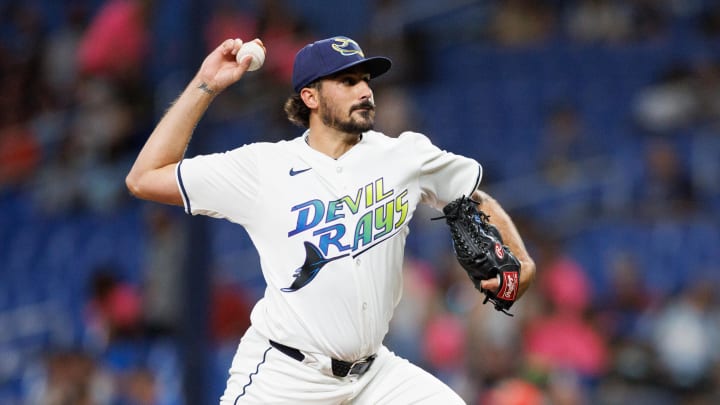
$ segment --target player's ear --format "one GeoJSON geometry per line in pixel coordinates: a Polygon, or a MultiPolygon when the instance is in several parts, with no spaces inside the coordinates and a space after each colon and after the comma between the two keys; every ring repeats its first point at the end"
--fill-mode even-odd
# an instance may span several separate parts
{"type": "Polygon", "coordinates": [[[300,92],[300,96],[305,104],[309,109],[313,109],[317,108],[319,104],[318,96],[317,92],[319,91],[315,88],[309,87],[304,87],[300,92]]]}

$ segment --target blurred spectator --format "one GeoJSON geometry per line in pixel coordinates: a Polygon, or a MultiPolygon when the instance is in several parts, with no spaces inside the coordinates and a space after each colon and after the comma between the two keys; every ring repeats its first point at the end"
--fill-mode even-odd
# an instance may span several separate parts
{"type": "Polygon", "coordinates": [[[133,126],[137,124],[133,116],[133,112],[127,101],[122,99],[118,88],[108,81],[101,79],[86,79],[79,84],[75,107],[75,116],[72,123],[70,136],[76,139],[76,144],[78,159],[94,164],[100,164],[112,154],[115,149],[122,148],[124,143],[132,132],[133,126]]]}
{"type": "Polygon", "coordinates": [[[48,80],[48,86],[36,111],[32,124],[38,132],[44,154],[44,164],[34,184],[34,193],[39,206],[44,212],[56,214],[69,210],[90,209],[99,212],[110,212],[127,196],[124,187],[116,180],[125,169],[122,156],[130,144],[131,134],[143,122],[144,102],[133,96],[134,80],[138,80],[141,70],[138,65],[132,73],[115,60],[103,60],[107,55],[124,57],[122,63],[132,63],[130,56],[124,53],[124,44],[131,47],[138,46],[138,37],[118,29],[141,29],[125,25],[138,17],[140,2],[128,1],[112,1],[104,4],[90,27],[85,31],[88,11],[83,4],[77,3],[68,8],[64,16],[66,23],[44,43],[41,71],[48,80]],[[91,69],[82,64],[88,61],[76,55],[90,50],[94,59],[91,69]],[[78,69],[84,69],[82,77],[78,69]]]}
{"type": "MultiPolygon", "coordinates": [[[[418,15],[422,15],[422,5],[412,11],[408,10],[408,2],[401,0],[377,0],[368,26],[373,27],[365,35],[361,42],[366,45],[365,54],[373,54],[380,51],[393,61],[393,68],[383,78],[382,83],[389,86],[398,85],[404,85],[432,80],[430,70],[426,61],[429,38],[421,24],[413,24],[418,15]]],[[[382,90],[375,93],[382,94],[382,90]]]]}
{"type": "Polygon", "coordinates": [[[551,309],[547,314],[531,321],[527,328],[523,349],[526,353],[527,359],[527,372],[538,376],[540,380],[556,377],[565,373],[579,379],[585,389],[605,375],[608,363],[608,348],[604,337],[594,325],[581,317],[568,312],[555,312],[551,309]]]}
{"type": "Polygon", "coordinates": [[[153,0],[106,0],[91,21],[81,41],[78,52],[80,74],[97,76],[125,82],[135,80],[141,75],[148,46],[148,21],[150,14],[153,0]]]}
{"type": "Polygon", "coordinates": [[[117,271],[112,267],[101,267],[96,269],[89,283],[90,295],[86,309],[86,322],[92,343],[97,349],[103,350],[116,340],[131,339],[140,336],[141,328],[142,310],[141,297],[134,285],[120,280],[117,275],[117,271]]]}
{"type": "Polygon", "coordinates": [[[314,34],[304,20],[289,10],[282,0],[263,0],[258,15],[258,37],[262,39],[268,51],[262,71],[271,77],[278,83],[287,86],[291,81],[295,54],[306,44],[314,41],[314,34]]]}
{"type": "Polygon", "coordinates": [[[539,285],[555,313],[568,313],[573,316],[581,316],[591,305],[594,292],[584,268],[573,258],[563,250],[560,241],[554,240],[552,236],[547,236],[546,240],[542,242],[541,248],[542,252],[538,256],[544,270],[543,275],[538,279],[539,285]]]}
{"type": "Polygon", "coordinates": [[[634,192],[636,205],[634,212],[637,218],[645,218],[656,219],[670,217],[682,217],[693,214],[698,207],[694,187],[690,176],[673,144],[666,140],[652,138],[646,143],[644,154],[644,172],[636,183],[634,192]]]}
{"type": "MultiPolygon", "coordinates": [[[[499,388],[497,385],[519,374],[523,358],[519,350],[523,325],[526,320],[527,311],[523,311],[529,305],[533,305],[534,299],[531,295],[525,295],[522,303],[516,304],[511,311],[515,316],[511,318],[495,311],[490,305],[481,305],[480,297],[468,320],[466,342],[465,367],[477,393],[482,397],[488,389],[506,391],[506,388],[499,388]]],[[[480,294],[476,290],[473,294],[480,294]]],[[[479,403],[485,403],[482,399],[479,403]]]]}
{"type": "Polygon", "coordinates": [[[10,186],[16,186],[31,178],[38,167],[40,159],[40,147],[32,131],[24,123],[16,122],[5,122],[0,128],[0,190],[10,186]]]}
{"type": "Polygon", "coordinates": [[[544,313],[530,320],[524,335],[523,347],[526,352],[528,371],[550,378],[557,378],[569,373],[562,381],[569,382],[575,376],[585,383],[594,381],[605,374],[608,363],[608,350],[606,338],[597,328],[592,317],[592,288],[583,268],[563,250],[559,240],[547,238],[539,250],[537,258],[538,268],[543,270],[539,272],[538,285],[546,302],[544,313]]]}
{"type": "Polygon", "coordinates": [[[72,139],[67,139],[61,141],[54,152],[40,169],[31,186],[34,201],[39,213],[53,215],[74,213],[86,207],[83,197],[83,184],[80,180],[82,169],[76,159],[76,149],[72,139]]]}
{"type": "Polygon", "coordinates": [[[376,105],[382,106],[382,112],[376,116],[375,128],[389,136],[396,137],[413,126],[416,121],[411,100],[404,88],[400,87],[381,88],[376,97],[376,105]]]}
{"type": "Polygon", "coordinates": [[[692,157],[690,164],[693,178],[692,180],[693,184],[698,190],[700,197],[706,202],[710,209],[707,209],[703,212],[713,218],[720,218],[720,158],[720,136],[712,129],[699,134],[693,139],[691,155],[692,157]]]}
{"type": "Polygon", "coordinates": [[[236,342],[246,331],[250,324],[250,316],[252,305],[246,297],[245,293],[242,287],[235,284],[216,281],[213,286],[211,300],[212,298],[210,320],[211,336],[215,343],[220,345],[230,342],[236,342]]]}
{"type": "Polygon", "coordinates": [[[479,405],[542,405],[548,403],[545,395],[538,387],[527,381],[515,378],[502,381],[487,392],[477,403],[479,405]]]}
{"type": "Polygon", "coordinates": [[[701,57],[696,59],[693,65],[694,69],[694,74],[695,94],[697,98],[699,124],[708,124],[716,128],[720,123],[720,60],[708,57],[701,57]]]}
{"type": "Polygon", "coordinates": [[[638,267],[637,258],[630,253],[616,253],[611,260],[609,271],[609,283],[608,288],[603,289],[598,299],[597,307],[600,313],[600,321],[602,329],[613,343],[631,340],[644,339],[643,320],[647,313],[655,307],[657,298],[648,291],[647,283],[638,267]]]}
{"type": "Polygon", "coordinates": [[[211,11],[209,19],[205,32],[205,45],[208,50],[212,49],[227,38],[239,38],[245,41],[250,41],[255,38],[265,39],[259,35],[258,19],[254,12],[244,10],[241,6],[241,2],[230,0],[218,0],[211,11]]]}
{"type": "Polygon", "coordinates": [[[592,388],[586,384],[576,372],[572,371],[556,370],[549,377],[546,381],[546,395],[549,403],[555,405],[577,405],[590,403],[590,392],[592,388]]]}
{"type": "Polygon", "coordinates": [[[26,399],[28,405],[113,405],[112,399],[115,393],[113,377],[100,367],[94,359],[84,353],[70,350],[52,352],[46,358],[44,364],[44,379],[38,385],[33,387],[33,392],[26,399]]]}
{"type": "Polygon", "coordinates": [[[652,296],[642,275],[635,256],[628,253],[617,253],[611,259],[609,271],[609,284],[598,297],[597,304],[599,316],[598,328],[607,335],[610,345],[611,357],[607,376],[601,383],[601,388],[596,390],[596,400],[610,404],[617,404],[629,402],[650,403],[658,403],[657,397],[662,396],[657,389],[650,386],[656,374],[654,356],[650,342],[651,333],[650,326],[651,316],[656,309],[658,298],[652,296]]]}
{"type": "Polygon", "coordinates": [[[540,2],[533,0],[507,0],[498,2],[489,30],[490,38],[500,45],[514,47],[521,47],[541,43],[551,38],[555,34],[556,15],[551,7],[545,2],[540,2]]]}
{"type": "Polygon", "coordinates": [[[407,257],[403,269],[403,297],[396,307],[391,326],[385,344],[397,354],[413,362],[423,362],[424,342],[418,341],[418,336],[422,336],[429,315],[437,299],[437,281],[430,263],[407,257]]]}
{"type": "Polygon", "coordinates": [[[653,346],[658,356],[657,360],[665,377],[670,385],[684,393],[707,393],[713,385],[712,376],[720,356],[717,344],[720,338],[719,314],[714,284],[698,280],[682,291],[680,295],[667,301],[665,307],[655,316],[653,346]]]}
{"type": "Polygon", "coordinates": [[[466,272],[462,269],[453,255],[446,255],[436,282],[436,289],[433,294],[429,306],[425,306],[427,312],[425,322],[423,326],[422,357],[424,361],[424,366],[466,400],[473,399],[478,384],[469,378],[467,366],[468,341],[467,324],[463,319],[467,319],[467,314],[476,306],[480,299],[477,291],[469,280],[466,272]]]}
{"type": "Polygon", "coordinates": [[[166,207],[149,207],[145,214],[145,222],[147,229],[148,241],[145,249],[142,288],[143,304],[143,313],[146,331],[153,336],[172,335],[177,332],[182,319],[183,297],[183,273],[187,247],[187,235],[182,221],[174,216],[166,207]]]}
{"type": "Polygon", "coordinates": [[[634,112],[635,118],[641,128],[653,134],[669,134],[702,125],[717,125],[720,120],[720,64],[716,59],[706,55],[699,55],[694,57],[689,61],[679,63],[673,66],[655,83],[647,87],[639,93],[634,103],[634,112]]]}
{"type": "Polygon", "coordinates": [[[0,131],[4,132],[0,136],[0,160],[0,189],[5,182],[16,182],[25,180],[39,162],[37,139],[30,126],[34,113],[47,90],[44,86],[46,82],[39,69],[41,56],[44,31],[41,11],[38,5],[27,2],[14,2],[3,7],[0,23],[0,86],[4,89],[0,93],[0,131]]]}
{"type": "Polygon", "coordinates": [[[74,93],[79,74],[78,50],[88,23],[89,11],[86,4],[82,2],[71,2],[64,10],[64,23],[43,41],[42,75],[47,81],[50,90],[56,94],[65,96],[60,101],[66,105],[73,97],[65,97],[74,93]]]}
{"type": "Polygon", "coordinates": [[[427,324],[424,332],[423,357],[432,367],[435,374],[441,377],[445,382],[452,378],[456,373],[463,369],[464,356],[466,352],[465,345],[465,329],[464,322],[455,314],[445,312],[437,314],[430,319],[427,324]]]}
{"type": "Polygon", "coordinates": [[[86,209],[98,213],[111,212],[129,198],[122,182],[117,180],[123,176],[127,164],[124,160],[124,153],[129,146],[132,132],[142,121],[135,113],[129,101],[121,100],[116,88],[108,81],[96,79],[89,79],[81,81],[77,90],[77,98],[72,106],[72,117],[67,125],[67,129],[38,177],[35,190],[36,198],[43,210],[52,213],[63,213],[62,207],[86,209]]]}
{"type": "Polygon", "coordinates": [[[553,106],[546,119],[545,126],[538,156],[540,167],[547,181],[551,184],[558,186],[575,183],[587,176],[584,166],[588,164],[588,160],[600,156],[601,149],[597,144],[596,137],[590,134],[576,108],[568,103],[561,103],[553,106]]]}
{"type": "Polygon", "coordinates": [[[639,92],[634,102],[634,115],[636,120],[641,128],[652,133],[661,134],[666,134],[689,125],[696,120],[697,116],[698,103],[694,93],[693,78],[691,70],[683,64],[676,64],[660,77],[658,81],[639,92]]]}
{"type": "Polygon", "coordinates": [[[578,2],[570,2],[567,20],[567,28],[570,38],[580,43],[615,43],[625,41],[628,37],[632,28],[631,14],[626,3],[613,0],[582,0],[578,2]]]}
{"type": "Polygon", "coordinates": [[[118,397],[113,403],[113,405],[156,405],[160,403],[159,398],[160,393],[156,383],[156,377],[151,371],[143,367],[135,367],[122,375],[119,382],[118,397]]]}
{"type": "Polygon", "coordinates": [[[667,35],[669,26],[669,10],[666,4],[662,1],[650,0],[631,0],[632,22],[632,32],[631,39],[642,42],[659,39],[667,35]]]}

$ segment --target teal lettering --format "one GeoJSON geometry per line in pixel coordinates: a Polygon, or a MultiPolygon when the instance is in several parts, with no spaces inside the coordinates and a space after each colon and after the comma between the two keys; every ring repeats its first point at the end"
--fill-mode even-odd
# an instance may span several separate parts
{"type": "Polygon", "coordinates": [[[375,208],[375,212],[374,225],[376,230],[380,230],[382,231],[374,236],[375,241],[391,232],[393,228],[394,205],[394,201],[389,201],[386,205],[375,208]]]}
{"type": "Polygon", "coordinates": [[[332,201],[328,203],[326,222],[331,222],[345,217],[345,215],[341,213],[336,213],[343,210],[343,200],[335,200],[337,201],[332,201]]]}
{"type": "Polygon", "coordinates": [[[350,249],[350,246],[345,245],[344,246],[340,240],[345,234],[345,226],[341,224],[337,224],[313,231],[313,236],[320,236],[318,246],[321,250],[327,257],[329,245],[333,245],[341,252],[350,249]]]}
{"type": "Polygon", "coordinates": [[[323,202],[316,199],[295,206],[291,208],[291,211],[299,211],[298,215],[296,228],[288,233],[288,238],[304,231],[312,228],[319,224],[323,217],[325,211],[323,202]]]}
{"type": "Polygon", "coordinates": [[[357,250],[361,245],[364,246],[372,242],[372,218],[373,210],[363,215],[359,220],[356,226],[354,238],[353,250],[357,250]]]}

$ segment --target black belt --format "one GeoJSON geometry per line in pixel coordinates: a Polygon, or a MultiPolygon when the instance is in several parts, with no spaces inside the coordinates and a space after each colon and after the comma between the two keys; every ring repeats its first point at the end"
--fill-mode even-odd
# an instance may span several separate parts
{"type": "MultiPolygon", "coordinates": [[[[332,358],[331,360],[333,376],[341,377],[345,377],[349,375],[355,375],[360,376],[368,371],[376,356],[373,355],[366,358],[353,362],[349,362],[332,358]]],[[[305,355],[300,350],[269,340],[269,343],[276,349],[290,357],[298,361],[304,361],[305,355]]]]}

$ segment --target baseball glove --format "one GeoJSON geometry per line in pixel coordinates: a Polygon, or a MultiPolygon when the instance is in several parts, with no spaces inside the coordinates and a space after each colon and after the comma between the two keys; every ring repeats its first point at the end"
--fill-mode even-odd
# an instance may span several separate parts
{"type": "Polygon", "coordinates": [[[489,217],[478,208],[478,203],[464,196],[451,202],[443,208],[444,216],[436,219],[444,218],[450,228],[453,247],[458,261],[468,274],[473,283],[478,290],[485,294],[484,304],[490,301],[497,310],[512,316],[507,310],[512,306],[517,298],[521,264],[503,242],[501,235],[497,228],[488,222],[489,217]],[[500,286],[497,293],[481,288],[481,281],[496,277],[500,278],[500,286]]]}

